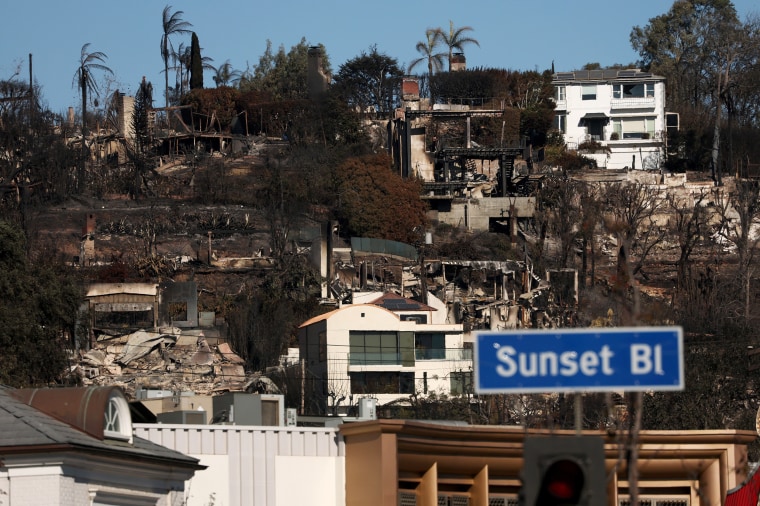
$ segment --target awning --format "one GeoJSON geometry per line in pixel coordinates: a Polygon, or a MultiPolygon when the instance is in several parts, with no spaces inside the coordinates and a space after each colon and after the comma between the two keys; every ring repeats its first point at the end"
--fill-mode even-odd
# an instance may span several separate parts
{"type": "Polygon", "coordinates": [[[582,119],[607,119],[608,117],[605,113],[601,112],[595,112],[591,113],[588,113],[583,116],[582,119]]]}

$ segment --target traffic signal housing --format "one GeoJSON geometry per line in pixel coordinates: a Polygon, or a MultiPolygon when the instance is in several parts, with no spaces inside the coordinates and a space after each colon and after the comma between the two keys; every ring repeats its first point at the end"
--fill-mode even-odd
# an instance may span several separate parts
{"type": "Polygon", "coordinates": [[[521,506],[606,506],[606,480],[604,446],[603,438],[596,436],[535,436],[524,439],[524,462],[520,500],[521,506]]]}

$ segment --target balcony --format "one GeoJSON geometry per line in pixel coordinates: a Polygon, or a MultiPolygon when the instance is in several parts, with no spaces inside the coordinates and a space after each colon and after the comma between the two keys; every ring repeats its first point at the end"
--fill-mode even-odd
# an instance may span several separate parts
{"type": "Polygon", "coordinates": [[[431,361],[435,360],[458,361],[471,361],[473,358],[473,350],[468,348],[456,348],[440,349],[414,349],[414,362],[410,360],[410,353],[403,352],[353,352],[348,355],[348,366],[396,366],[413,367],[415,361],[431,361]]]}
{"type": "Polygon", "coordinates": [[[608,141],[608,145],[625,144],[658,143],[662,142],[665,136],[661,130],[657,132],[629,132],[621,134],[617,132],[612,132],[608,141]]]}
{"type": "Polygon", "coordinates": [[[629,97],[627,98],[613,98],[610,105],[611,109],[655,109],[655,97],[629,97]]]}
{"type": "Polygon", "coordinates": [[[426,360],[451,360],[455,361],[468,360],[472,360],[473,354],[472,349],[456,348],[449,349],[415,349],[415,360],[421,361],[426,360]]]}
{"type": "Polygon", "coordinates": [[[395,352],[353,352],[348,355],[349,362],[349,366],[354,365],[368,366],[381,365],[391,365],[398,366],[402,365],[402,360],[401,353],[395,352]]]}

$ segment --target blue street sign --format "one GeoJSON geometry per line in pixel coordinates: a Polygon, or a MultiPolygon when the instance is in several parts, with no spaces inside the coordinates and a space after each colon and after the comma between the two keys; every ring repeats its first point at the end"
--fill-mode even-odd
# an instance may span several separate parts
{"type": "Polygon", "coordinates": [[[683,340],[681,327],[625,327],[621,328],[582,328],[480,332],[476,334],[474,359],[475,389],[477,393],[506,393],[608,391],[653,391],[684,390],[683,365],[683,340]]]}

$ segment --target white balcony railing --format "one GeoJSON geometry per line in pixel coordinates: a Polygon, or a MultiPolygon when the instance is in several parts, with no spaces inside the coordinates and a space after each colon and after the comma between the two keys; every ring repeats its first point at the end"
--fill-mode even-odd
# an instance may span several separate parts
{"type": "Polygon", "coordinates": [[[632,98],[628,98],[623,98],[619,99],[613,98],[611,101],[611,109],[654,109],[655,105],[655,97],[638,97],[632,98]]]}

